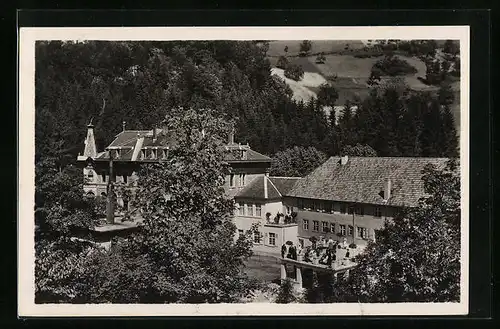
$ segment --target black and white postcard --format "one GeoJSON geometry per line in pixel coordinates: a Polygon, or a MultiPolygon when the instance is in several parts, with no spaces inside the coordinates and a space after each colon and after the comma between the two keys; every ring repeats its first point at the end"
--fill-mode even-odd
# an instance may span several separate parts
{"type": "Polygon", "coordinates": [[[456,315],[468,313],[469,215],[469,26],[360,27],[215,27],[21,28],[19,47],[19,263],[18,310],[20,316],[64,316],[379,315],[456,315]]]}

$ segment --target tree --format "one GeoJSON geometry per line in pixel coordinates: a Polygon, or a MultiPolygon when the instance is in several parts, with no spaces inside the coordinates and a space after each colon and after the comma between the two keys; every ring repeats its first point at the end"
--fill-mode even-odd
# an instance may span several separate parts
{"type": "Polygon", "coordinates": [[[378,302],[459,302],[460,288],[460,183],[458,167],[454,161],[450,161],[443,169],[429,164],[423,172],[424,189],[429,196],[421,200],[418,207],[409,209],[396,216],[393,221],[386,222],[384,228],[377,233],[377,243],[370,243],[364,253],[357,257],[358,266],[351,270],[349,278],[335,283],[336,301],[378,302]]]}
{"type": "Polygon", "coordinates": [[[459,155],[459,142],[453,115],[449,106],[445,106],[442,110],[442,131],[443,135],[442,148],[442,155],[446,157],[453,158],[457,158],[459,155]]]}
{"type": "Polygon", "coordinates": [[[286,280],[282,280],[278,294],[276,298],[275,302],[280,304],[284,304],[296,302],[297,299],[294,294],[293,287],[293,283],[291,279],[289,278],[284,279],[286,280]]]}
{"type": "Polygon", "coordinates": [[[443,82],[440,87],[438,91],[438,98],[441,105],[448,106],[452,104],[453,104],[455,96],[450,84],[451,83],[445,82],[443,82]]]}
{"type": "Polygon", "coordinates": [[[287,47],[289,46],[285,46],[284,51],[286,53],[287,53],[289,48],[287,47]]]}
{"type": "Polygon", "coordinates": [[[326,60],[326,58],[323,52],[319,54],[316,58],[316,64],[324,64],[326,60]]]}
{"type": "Polygon", "coordinates": [[[277,153],[273,156],[273,160],[270,171],[270,174],[275,176],[298,177],[302,177],[308,174],[327,160],[327,156],[323,152],[319,151],[314,147],[302,147],[297,146],[277,153]]]}
{"type": "Polygon", "coordinates": [[[289,64],[289,62],[287,58],[283,56],[280,56],[278,59],[276,66],[277,67],[285,70],[289,64]]]}
{"type": "Polygon", "coordinates": [[[35,296],[37,303],[50,302],[74,302],[86,298],[89,292],[89,286],[84,279],[87,273],[88,268],[85,264],[87,255],[95,248],[87,242],[70,238],[73,234],[78,234],[84,238],[88,236],[88,230],[98,223],[96,201],[92,198],[88,198],[84,196],[82,184],[83,182],[81,170],[70,166],[57,170],[56,160],[51,158],[42,158],[35,165],[35,296]]]}
{"type": "Polygon", "coordinates": [[[147,295],[140,297],[147,302],[182,302],[186,303],[229,302],[238,300],[251,289],[251,282],[242,271],[243,261],[251,255],[251,241],[249,236],[240,237],[235,241],[236,229],[231,219],[234,208],[233,200],[227,199],[223,187],[228,166],[224,161],[224,148],[222,147],[229,130],[229,125],[212,111],[176,108],[172,110],[164,122],[169,137],[160,134],[159,138],[172,138],[177,142],[169,149],[171,157],[163,162],[144,167],[139,174],[139,182],[135,206],[141,210],[144,221],[137,234],[126,249],[133,251],[133,259],[145,255],[154,272],[155,279],[140,283],[146,288],[147,295]]]}
{"type": "Polygon", "coordinates": [[[310,40],[303,40],[301,44],[300,45],[300,52],[301,56],[305,56],[309,53],[312,48],[312,44],[310,40]]]}
{"type": "Polygon", "coordinates": [[[302,66],[295,64],[288,64],[290,65],[286,66],[284,73],[285,77],[298,81],[302,79],[304,75],[304,70],[303,72],[302,66]]]}
{"type": "Polygon", "coordinates": [[[459,42],[452,40],[446,40],[443,46],[443,52],[450,55],[455,56],[459,55],[460,51],[459,42]]]}
{"type": "Polygon", "coordinates": [[[323,83],[325,84],[320,85],[317,97],[319,104],[325,106],[329,106],[333,107],[339,96],[339,95],[337,91],[333,85],[327,83],[323,83]]]}
{"type": "Polygon", "coordinates": [[[371,147],[368,145],[362,145],[358,143],[355,146],[347,145],[342,149],[341,154],[342,155],[361,157],[376,157],[377,155],[376,151],[371,147]]]}
{"type": "Polygon", "coordinates": [[[369,79],[367,80],[367,84],[370,86],[375,86],[379,84],[381,80],[382,73],[381,70],[375,67],[372,67],[371,73],[369,79]]]}
{"type": "Polygon", "coordinates": [[[378,69],[381,73],[386,75],[393,76],[413,74],[417,72],[416,68],[411,65],[405,60],[399,58],[399,57],[391,55],[386,55],[384,58],[378,61],[374,64],[372,69],[378,69]]]}

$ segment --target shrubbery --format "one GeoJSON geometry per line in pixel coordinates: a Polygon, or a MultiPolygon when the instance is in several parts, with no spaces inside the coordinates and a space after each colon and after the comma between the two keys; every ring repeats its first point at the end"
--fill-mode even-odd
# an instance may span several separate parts
{"type": "Polygon", "coordinates": [[[373,67],[374,68],[378,69],[386,75],[393,76],[405,75],[409,74],[413,74],[417,73],[416,68],[411,65],[405,60],[401,59],[396,56],[388,55],[384,58],[376,62],[373,67]]]}
{"type": "Polygon", "coordinates": [[[294,64],[289,64],[285,69],[284,73],[285,77],[298,81],[302,79],[304,75],[304,73],[303,69],[300,65],[294,64]]]}

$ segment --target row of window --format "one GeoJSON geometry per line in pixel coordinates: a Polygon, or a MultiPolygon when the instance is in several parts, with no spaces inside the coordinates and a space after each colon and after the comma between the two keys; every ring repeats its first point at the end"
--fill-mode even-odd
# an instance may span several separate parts
{"type": "MultiPolygon", "coordinates": [[[[342,236],[352,236],[354,229],[352,225],[338,224],[338,229],[336,228],[336,224],[323,221],[321,228],[321,233],[338,233],[342,236]]],[[[356,231],[356,236],[364,239],[368,238],[368,229],[360,226],[356,226],[357,230],[356,231]]],[[[320,232],[320,222],[316,220],[312,220],[312,232],[320,232]]],[[[309,220],[305,219],[303,221],[303,229],[307,231],[309,228],[309,220]]]]}
{"type": "Polygon", "coordinates": [[[257,203],[253,204],[239,203],[237,205],[237,214],[240,216],[262,217],[262,205],[257,203]]]}
{"type": "Polygon", "coordinates": [[[143,159],[160,159],[158,158],[164,159],[168,157],[168,154],[169,150],[167,149],[151,149],[143,148],[145,149],[141,149],[140,158],[143,159]]]}
{"type": "MultiPolygon", "coordinates": [[[[337,207],[335,207],[335,202],[331,201],[326,201],[303,199],[298,199],[298,208],[302,210],[306,210],[322,212],[328,212],[332,213],[336,211],[340,212],[342,214],[351,214],[355,213],[356,215],[363,216],[365,215],[365,210],[363,206],[364,205],[348,206],[348,204],[339,202],[337,207]]],[[[382,217],[382,207],[374,207],[373,212],[374,217],[382,217]]]]}
{"type": "Polygon", "coordinates": [[[246,174],[240,174],[236,175],[234,174],[230,174],[229,179],[229,186],[232,187],[245,186],[246,182],[246,174]]]}
{"type": "MultiPolygon", "coordinates": [[[[270,232],[269,234],[268,232],[268,245],[276,246],[276,244],[277,234],[275,233],[270,232]]],[[[259,231],[255,231],[253,235],[253,242],[256,244],[261,244],[262,242],[262,235],[259,231]]],[[[238,231],[240,236],[242,236],[244,231],[240,229],[238,231]]]]}

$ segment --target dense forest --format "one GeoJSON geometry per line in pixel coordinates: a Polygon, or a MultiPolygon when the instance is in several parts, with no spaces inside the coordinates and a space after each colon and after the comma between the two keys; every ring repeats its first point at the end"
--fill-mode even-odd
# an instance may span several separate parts
{"type": "MultiPolygon", "coordinates": [[[[390,83],[374,84],[370,95],[356,104],[335,104],[359,107],[355,112],[345,111],[336,126],[333,115],[325,114],[323,98],[304,102],[292,100],[292,91],[279,77],[271,75],[271,65],[266,56],[267,42],[238,42],[224,41],[188,42],[108,42],[102,41],[68,42],[38,42],[36,49],[36,162],[44,156],[52,158],[61,166],[73,161],[82,149],[86,126],[92,117],[99,150],[106,146],[122,128],[122,121],[126,122],[127,129],[151,129],[176,107],[214,109],[229,120],[234,119],[237,123],[237,141],[250,144],[253,149],[269,155],[297,146],[314,147],[328,155],[337,155],[346,147],[358,144],[370,146],[380,156],[457,156],[458,141],[448,105],[453,94],[444,87],[440,97],[423,92],[412,91],[395,77],[390,83]]],[[[333,105],[336,97],[329,96],[328,102],[333,105]]]]}

